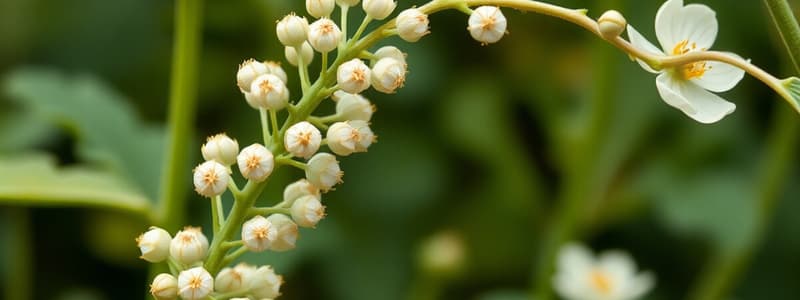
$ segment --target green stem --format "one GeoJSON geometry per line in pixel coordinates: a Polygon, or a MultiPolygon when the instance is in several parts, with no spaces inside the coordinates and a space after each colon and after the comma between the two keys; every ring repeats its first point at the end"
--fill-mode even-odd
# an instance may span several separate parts
{"type": "Polygon", "coordinates": [[[800,26],[793,14],[789,3],[785,0],[764,0],[772,19],[789,54],[789,57],[793,64],[795,72],[800,72],[800,26]]]}
{"type": "MultiPolygon", "coordinates": [[[[372,20],[369,16],[365,16],[361,24],[351,39],[350,44],[351,44],[358,40],[366,29],[369,24],[372,20]]],[[[389,23],[393,23],[391,22],[387,22],[387,24],[389,23]]]]}
{"type": "Polygon", "coordinates": [[[28,208],[6,208],[5,214],[4,218],[6,222],[6,237],[0,236],[6,239],[3,244],[6,249],[6,257],[0,258],[5,260],[7,268],[3,277],[5,299],[18,299],[23,300],[32,298],[32,284],[33,262],[31,255],[33,253],[31,225],[28,208]]]}
{"type": "Polygon", "coordinates": [[[274,214],[281,214],[290,215],[291,213],[288,208],[281,208],[282,203],[273,207],[253,207],[248,210],[248,216],[252,217],[255,216],[260,215],[264,216],[274,214]]]}
{"type": "MultiPolygon", "coordinates": [[[[271,135],[269,125],[269,119],[267,110],[263,108],[259,108],[259,114],[262,131],[262,137],[264,145],[269,145],[270,143],[270,137],[271,135]]],[[[277,129],[273,128],[272,130],[273,132],[277,129]]]]}
{"type": "Polygon", "coordinates": [[[310,80],[308,74],[308,62],[304,61],[301,50],[302,47],[299,46],[294,48],[297,54],[298,67],[298,71],[300,79],[301,85],[301,90],[304,96],[308,92],[310,84],[310,80]]]}
{"type": "Polygon", "coordinates": [[[301,170],[305,170],[307,166],[305,163],[301,162],[295,160],[290,157],[279,157],[274,161],[278,164],[287,165],[297,168],[301,170]]]}
{"type": "Polygon", "coordinates": [[[340,5],[341,17],[340,22],[342,34],[342,38],[339,44],[339,50],[341,53],[341,51],[345,45],[348,37],[348,16],[349,6],[347,5],[340,5]]]}
{"type": "Polygon", "coordinates": [[[225,265],[229,264],[242,255],[246,254],[249,250],[245,247],[241,247],[236,250],[230,254],[226,255],[223,260],[223,265],[225,265]]]}
{"type": "Polygon", "coordinates": [[[327,70],[328,61],[328,57],[329,53],[327,52],[325,52],[321,54],[321,63],[319,79],[323,80],[327,70]]]}
{"type": "Polygon", "coordinates": [[[277,144],[277,141],[279,138],[277,114],[276,110],[269,110],[269,114],[271,123],[272,133],[272,144],[277,144]]]}
{"type": "Polygon", "coordinates": [[[212,227],[215,235],[219,231],[220,225],[223,220],[221,202],[221,196],[216,196],[211,199],[211,205],[212,223],[212,227]]]}

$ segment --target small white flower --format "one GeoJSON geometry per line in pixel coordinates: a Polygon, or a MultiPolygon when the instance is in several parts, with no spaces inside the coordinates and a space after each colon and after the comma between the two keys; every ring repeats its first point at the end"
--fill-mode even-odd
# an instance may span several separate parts
{"type": "Polygon", "coordinates": [[[289,95],[289,91],[284,81],[277,76],[272,74],[264,74],[255,79],[251,85],[251,91],[245,94],[246,102],[252,107],[258,109],[260,108],[272,110],[279,110],[285,108],[288,103],[289,95]]]}
{"type": "Polygon", "coordinates": [[[184,230],[178,232],[172,240],[170,244],[170,256],[179,262],[185,265],[189,265],[202,260],[206,257],[209,245],[208,240],[199,227],[185,227],[184,230]]]}
{"type": "Polygon", "coordinates": [[[375,51],[374,55],[377,59],[371,63],[374,68],[374,63],[379,60],[383,58],[393,58],[405,64],[406,64],[406,54],[404,53],[398,48],[394,46],[384,46],[375,51]]]}
{"type": "Polygon", "coordinates": [[[362,3],[362,7],[368,17],[377,20],[382,20],[388,17],[396,7],[396,3],[392,0],[363,0],[362,3]]]}
{"type": "Polygon", "coordinates": [[[335,5],[335,0],[306,0],[306,8],[309,14],[316,18],[327,17],[333,12],[335,5]]]}
{"type": "Polygon", "coordinates": [[[337,80],[338,86],[342,91],[353,94],[358,94],[370,87],[371,73],[370,69],[361,59],[356,58],[340,65],[337,70],[337,80]]]}
{"type": "Polygon", "coordinates": [[[252,279],[250,287],[250,294],[257,299],[272,299],[281,295],[280,288],[283,282],[282,276],[276,274],[270,266],[262,266],[255,270],[255,271],[252,275],[252,279]]]}
{"type": "Polygon", "coordinates": [[[352,94],[341,91],[336,91],[332,97],[336,102],[336,114],[339,118],[347,120],[358,120],[369,121],[374,113],[375,108],[369,100],[358,94],[352,94]]]}
{"type": "MultiPolygon", "coordinates": [[[[304,42],[300,48],[300,54],[304,64],[308,65],[313,61],[314,55],[314,51],[308,42],[304,42]]],[[[284,54],[287,60],[290,64],[297,67],[299,63],[298,58],[297,51],[295,47],[286,46],[284,54]]]]}
{"type": "Polygon", "coordinates": [[[274,157],[271,151],[262,145],[257,143],[255,143],[243,149],[237,158],[237,162],[241,175],[247,179],[257,182],[262,182],[270,175],[274,167],[274,157]]]}
{"type": "Polygon", "coordinates": [[[268,74],[271,74],[276,76],[281,79],[284,83],[284,84],[288,84],[288,79],[287,75],[285,71],[281,66],[279,62],[271,61],[265,61],[264,64],[268,70],[268,74]]]}
{"type": "Polygon", "coordinates": [[[277,24],[276,29],[277,37],[284,46],[289,46],[294,47],[299,46],[304,42],[305,42],[308,36],[309,27],[308,22],[304,17],[300,17],[292,14],[286,16],[277,24]]]}
{"type": "MultiPolygon", "coordinates": [[[[656,85],[661,98],[668,104],[682,111],[688,116],[701,123],[715,123],[735,110],[737,106],[710,92],[723,92],[731,89],[744,77],[744,71],[731,65],[715,61],[706,61],[696,62],[674,68],[657,71],[642,61],[638,61],[642,68],[652,73],[660,73],[656,79],[656,85]]],[[[661,6],[656,16],[655,29],[657,38],[663,49],[657,48],[632,27],[628,25],[628,35],[631,43],[639,49],[658,55],[680,55],[696,51],[707,51],[713,44],[719,28],[714,11],[707,6],[700,4],[683,5],[683,0],[668,0],[661,6]]]]}
{"type": "Polygon", "coordinates": [[[277,230],[272,223],[262,216],[259,215],[254,217],[243,224],[241,234],[243,243],[250,251],[257,252],[261,252],[267,250],[272,242],[276,240],[277,236],[277,230]]]}
{"type": "Polygon", "coordinates": [[[221,133],[208,138],[206,143],[202,145],[201,150],[203,158],[208,161],[215,161],[226,166],[229,166],[236,163],[236,157],[239,151],[239,146],[237,141],[228,137],[225,133],[221,133]]]}
{"type": "Polygon", "coordinates": [[[404,40],[410,42],[415,42],[429,33],[429,23],[428,16],[416,8],[411,8],[405,10],[398,15],[396,21],[396,26],[398,31],[398,35],[404,40]]]}
{"type": "Polygon", "coordinates": [[[290,205],[297,199],[303,196],[310,195],[320,198],[321,196],[319,188],[311,184],[308,180],[304,179],[300,179],[288,185],[284,190],[283,196],[283,200],[290,205]]]}
{"type": "Polygon", "coordinates": [[[608,10],[601,15],[598,19],[598,30],[604,38],[608,39],[612,39],[618,37],[624,30],[627,24],[626,20],[622,14],[615,10],[608,10]]]}
{"type": "Polygon", "coordinates": [[[222,194],[227,188],[228,182],[230,179],[227,167],[215,161],[207,161],[195,167],[194,171],[193,180],[196,192],[201,195],[209,198],[222,194]]]}
{"type": "Polygon", "coordinates": [[[169,300],[176,299],[178,295],[178,283],[176,278],[170,274],[162,273],[156,276],[153,281],[150,285],[150,293],[158,300],[169,300]]]}
{"type": "Polygon", "coordinates": [[[141,235],[136,239],[137,245],[140,249],[142,255],[139,257],[149,262],[157,263],[165,260],[169,255],[170,242],[172,238],[166,230],[158,227],[151,227],[149,230],[141,235]]]}
{"type": "Polygon", "coordinates": [[[336,154],[342,156],[347,156],[353,153],[360,138],[358,130],[354,129],[348,122],[336,122],[329,127],[326,135],[328,147],[336,154]]]}
{"type": "Polygon", "coordinates": [[[214,278],[202,267],[197,267],[180,272],[178,279],[178,283],[179,293],[182,299],[187,300],[197,300],[204,299],[213,291],[214,285],[214,278]]]}
{"type": "Polygon", "coordinates": [[[356,140],[354,152],[367,152],[367,150],[372,144],[376,142],[377,138],[369,126],[369,124],[367,121],[359,120],[352,120],[348,122],[351,127],[358,132],[358,139],[356,140]]]}
{"type": "Polygon", "coordinates": [[[393,58],[386,57],[377,61],[372,70],[371,82],[374,89],[381,92],[389,94],[393,93],[404,84],[406,77],[406,64],[393,58]]]}
{"type": "Polygon", "coordinates": [[[469,26],[467,28],[474,39],[484,44],[496,43],[506,34],[507,22],[499,7],[491,6],[482,6],[477,8],[476,8],[470,16],[468,22],[469,26]]]}
{"type": "Polygon", "coordinates": [[[310,195],[309,195],[298,198],[290,208],[292,218],[296,224],[303,227],[312,228],[316,226],[320,220],[324,218],[325,214],[325,206],[323,206],[318,198],[310,195]]]}
{"type": "Polygon", "coordinates": [[[320,146],[322,137],[319,130],[308,122],[304,121],[292,125],[286,132],[284,139],[285,148],[290,153],[296,157],[309,158],[316,153],[320,146]]]}
{"type": "Polygon", "coordinates": [[[611,251],[603,253],[597,258],[584,246],[576,244],[568,244],[561,248],[559,253],[556,273],[553,279],[554,288],[561,297],[568,300],[632,300],[641,297],[652,288],[654,280],[650,273],[637,273],[635,264],[628,254],[618,251],[611,251]]]}
{"type": "Polygon", "coordinates": [[[273,251],[279,251],[277,252],[287,251],[295,248],[298,235],[298,227],[296,223],[292,221],[292,219],[283,214],[273,214],[267,217],[267,219],[277,230],[277,238],[271,243],[270,248],[273,251]]]}
{"type": "Polygon", "coordinates": [[[225,293],[239,291],[245,288],[243,274],[236,268],[223,268],[217,275],[215,279],[214,286],[216,292],[225,293]]]}
{"type": "Polygon", "coordinates": [[[358,4],[360,0],[336,0],[337,4],[341,6],[347,6],[349,7],[354,6],[358,4]]]}
{"type": "Polygon", "coordinates": [[[308,41],[315,50],[321,53],[329,52],[337,48],[342,36],[342,33],[338,26],[330,19],[324,17],[314,22],[309,26],[308,41]]]}
{"type": "Polygon", "coordinates": [[[252,59],[248,59],[239,65],[239,69],[237,73],[237,85],[243,93],[250,91],[251,84],[254,79],[261,75],[269,73],[267,66],[263,63],[252,59]]]}
{"type": "Polygon", "coordinates": [[[326,192],[334,186],[342,181],[343,172],[341,170],[335,156],[328,153],[318,153],[311,158],[307,164],[306,171],[306,179],[321,190],[326,192]]]}
{"type": "Polygon", "coordinates": [[[253,266],[246,263],[238,263],[233,269],[236,273],[240,275],[242,282],[242,288],[245,288],[249,290],[252,284],[253,278],[254,280],[253,276],[257,268],[253,266]]]}

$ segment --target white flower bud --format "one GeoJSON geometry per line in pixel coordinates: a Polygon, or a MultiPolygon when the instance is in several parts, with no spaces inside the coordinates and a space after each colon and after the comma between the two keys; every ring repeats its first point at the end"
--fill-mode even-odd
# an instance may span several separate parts
{"type": "Polygon", "coordinates": [[[250,294],[257,299],[273,299],[281,295],[280,288],[283,282],[282,276],[275,274],[274,270],[269,266],[262,266],[255,270],[255,271],[252,275],[253,280],[251,281],[250,290],[250,294]]]}
{"type": "MultiPolygon", "coordinates": [[[[387,58],[387,57],[396,59],[406,65],[406,54],[404,53],[398,48],[394,46],[384,46],[375,51],[374,56],[379,60],[383,58],[387,58]]],[[[376,61],[373,61],[372,64],[373,68],[376,61]]]]}
{"type": "Polygon", "coordinates": [[[288,79],[287,74],[283,68],[281,66],[279,62],[271,61],[265,61],[264,64],[268,70],[268,74],[271,74],[276,76],[281,79],[284,83],[284,84],[288,84],[288,79]]]}
{"type": "Polygon", "coordinates": [[[422,37],[430,33],[428,29],[429,25],[428,15],[424,14],[418,8],[409,8],[400,13],[396,19],[396,26],[398,31],[398,35],[404,40],[408,42],[416,42],[422,37]]]}
{"type": "Polygon", "coordinates": [[[338,26],[330,19],[324,17],[314,22],[309,26],[308,39],[309,44],[317,51],[323,53],[329,52],[337,48],[342,37],[342,33],[338,26]]]}
{"type": "Polygon", "coordinates": [[[288,185],[284,190],[283,196],[283,200],[290,205],[297,199],[302,196],[311,195],[319,198],[321,197],[320,190],[315,186],[311,184],[307,179],[301,179],[288,185]]]}
{"type": "Polygon", "coordinates": [[[292,14],[286,16],[280,21],[278,23],[276,27],[276,31],[278,38],[283,45],[292,47],[299,46],[307,39],[309,28],[308,22],[304,17],[300,17],[292,14]]]}
{"type": "Polygon", "coordinates": [[[295,157],[308,158],[315,154],[320,146],[322,137],[319,130],[308,122],[304,121],[293,125],[286,131],[284,138],[285,149],[295,157]]]}
{"type": "Polygon", "coordinates": [[[326,192],[334,186],[342,181],[343,172],[341,170],[335,156],[328,153],[320,153],[313,156],[307,164],[306,171],[306,179],[321,190],[326,192]]]}
{"type": "Polygon", "coordinates": [[[150,285],[150,292],[156,300],[169,300],[176,299],[178,295],[178,283],[176,278],[170,274],[162,273],[156,276],[153,281],[150,285]]]}
{"type": "Polygon", "coordinates": [[[350,120],[358,120],[369,121],[374,113],[375,108],[369,100],[358,94],[351,94],[340,91],[336,91],[333,96],[333,98],[336,102],[336,113],[341,119],[350,120]]]}
{"type": "Polygon", "coordinates": [[[213,291],[214,285],[214,280],[210,274],[202,267],[197,267],[180,272],[178,279],[178,283],[179,293],[182,299],[187,300],[196,300],[205,299],[213,291]]]}
{"type": "Polygon", "coordinates": [[[625,29],[627,25],[627,21],[622,14],[615,10],[608,10],[599,17],[598,22],[598,30],[604,38],[608,39],[612,39],[618,37],[625,29]]]}
{"type": "Polygon", "coordinates": [[[505,17],[502,13],[499,7],[491,6],[482,6],[475,9],[469,18],[468,25],[468,29],[472,37],[483,44],[487,44],[494,43],[500,40],[506,33],[507,21],[505,17]]]}
{"type": "Polygon", "coordinates": [[[243,62],[239,67],[237,74],[237,85],[243,93],[250,91],[251,84],[254,79],[261,75],[269,73],[269,71],[266,65],[253,59],[248,59],[243,62]]]}
{"type": "Polygon", "coordinates": [[[368,17],[377,20],[382,20],[388,17],[396,7],[396,3],[392,0],[364,0],[362,3],[362,7],[368,17]]]}
{"type": "Polygon", "coordinates": [[[261,252],[267,250],[272,242],[277,239],[277,230],[267,219],[262,216],[258,215],[247,221],[243,224],[241,236],[245,247],[253,252],[261,252]]]}
{"type": "MultiPolygon", "coordinates": [[[[300,54],[305,65],[309,65],[313,61],[314,55],[314,51],[308,42],[304,42],[300,48],[300,54]]],[[[285,46],[285,56],[287,60],[290,64],[297,67],[299,63],[297,55],[297,51],[295,47],[285,46]]]]}
{"type": "Polygon", "coordinates": [[[295,248],[298,235],[298,227],[296,223],[292,221],[292,219],[283,214],[272,214],[266,218],[277,230],[277,238],[271,243],[270,248],[271,250],[281,252],[291,250],[295,248]]]}
{"type": "Polygon", "coordinates": [[[178,232],[172,240],[170,244],[170,255],[177,261],[185,265],[189,265],[202,260],[206,257],[209,245],[208,240],[199,227],[185,227],[184,230],[178,232]]]}
{"type": "Polygon", "coordinates": [[[355,145],[355,152],[366,152],[370,145],[376,142],[377,138],[369,126],[368,121],[356,120],[352,120],[348,122],[351,127],[358,132],[358,139],[355,145]]]}
{"type": "Polygon", "coordinates": [[[242,280],[242,288],[246,288],[249,289],[253,280],[253,276],[256,270],[256,267],[245,263],[239,263],[232,269],[238,274],[239,274],[242,280]]]}
{"type": "Polygon", "coordinates": [[[309,14],[316,18],[327,17],[333,12],[335,5],[335,0],[306,0],[306,8],[309,14]]]}
{"type": "Polygon", "coordinates": [[[338,122],[331,125],[327,131],[327,144],[331,151],[340,156],[347,156],[353,153],[359,140],[359,131],[350,126],[348,122],[338,122]]]}
{"type": "Polygon", "coordinates": [[[255,143],[243,149],[237,158],[237,162],[240,172],[246,179],[255,181],[256,182],[262,182],[270,175],[274,167],[274,158],[272,152],[262,145],[257,143],[255,143]]]}
{"type": "Polygon", "coordinates": [[[406,75],[406,64],[396,59],[386,57],[388,58],[382,58],[373,66],[371,79],[372,87],[376,90],[388,94],[395,93],[396,89],[402,87],[405,81],[406,75]]]}
{"type": "Polygon", "coordinates": [[[172,238],[166,230],[156,227],[151,227],[148,231],[139,236],[136,240],[137,244],[141,251],[141,258],[149,262],[157,263],[166,259],[169,254],[170,242],[172,238]]]}
{"type": "Polygon", "coordinates": [[[320,220],[325,217],[325,208],[317,197],[307,195],[297,199],[291,207],[290,211],[294,222],[299,226],[310,228],[314,228],[320,220]]]}
{"type": "Polygon", "coordinates": [[[239,151],[239,146],[236,140],[231,139],[226,134],[222,133],[208,138],[206,143],[201,148],[203,158],[208,161],[215,161],[226,166],[229,166],[236,163],[236,157],[239,151]]]}
{"type": "Polygon", "coordinates": [[[360,0],[336,0],[337,4],[341,6],[347,6],[349,7],[354,6],[358,4],[360,0]]]}
{"type": "Polygon", "coordinates": [[[242,290],[245,288],[243,274],[240,273],[238,269],[234,268],[223,268],[217,275],[214,281],[214,287],[216,292],[225,293],[233,292],[242,290]]]}
{"type": "Polygon", "coordinates": [[[271,74],[266,74],[260,76],[253,81],[251,85],[251,91],[245,94],[246,102],[252,107],[258,109],[260,108],[272,110],[279,110],[285,108],[288,103],[289,95],[289,91],[284,82],[278,76],[271,74]]]}
{"type": "Polygon", "coordinates": [[[196,192],[201,195],[209,198],[222,194],[227,188],[228,182],[230,179],[227,167],[215,161],[207,161],[195,167],[194,171],[193,180],[196,192]]]}
{"type": "Polygon", "coordinates": [[[369,88],[371,77],[371,70],[361,59],[356,58],[340,65],[337,70],[337,79],[338,87],[343,91],[353,94],[357,94],[369,88]]]}

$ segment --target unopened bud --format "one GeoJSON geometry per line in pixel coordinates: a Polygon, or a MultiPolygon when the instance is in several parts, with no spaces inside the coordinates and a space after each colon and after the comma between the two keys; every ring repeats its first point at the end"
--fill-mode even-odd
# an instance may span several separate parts
{"type": "Polygon", "coordinates": [[[369,121],[374,113],[375,109],[371,102],[359,94],[352,94],[341,91],[334,92],[333,98],[336,102],[336,115],[340,118],[346,120],[358,120],[369,121]]]}
{"type": "Polygon", "coordinates": [[[333,12],[335,5],[335,0],[306,0],[306,8],[309,14],[316,18],[327,17],[333,12]]]}
{"type": "Polygon", "coordinates": [[[209,198],[220,195],[227,189],[228,182],[230,178],[227,167],[215,161],[207,161],[197,166],[194,170],[193,179],[196,193],[209,198]]]}
{"type": "Polygon", "coordinates": [[[289,91],[285,84],[285,82],[275,75],[271,74],[266,74],[260,76],[253,81],[251,85],[251,90],[249,93],[245,93],[245,97],[249,105],[254,108],[259,109],[279,110],[285,108],[288,103],[289,95],[289,91]]]}
{"type": "Polygon", "coordinates": [[[622,14],[615,10],[608,10],[599,17],[598,22],[598,30],[604,38],[608,39],[612,39],[618,37],[625,29],[627,24],[626,20],[622,14]]]}
{"type": "Polygon", "coordinates": [[[287,130],[284,139],[284,144],[287,151],[297,157],[305,158],[307,159],[316,153],[320,146],[322,137],[319,130],[308,122],[304,121],[293,125],[287,130]]]}
{"type": "Polygon", "coordinates": [[[303,196],[310,195],[320,198],[321,196],[319,188],[311,184],[308,180],[304,179],[300,179],[286,186],[284,190],[283,197],[283,201],[289,205],[293,204],[295,200],[303,196]]]}
{"type": "Polygon", "coordinates": [[[262,266],[255,270],[252,276],[253,278],[250,287],[250,294],[257,299],[274,299],[281,295],[280,288],[283,282],[282,276],[276,274],[270,266],[262,266]]]}
{"type": "Polygon", "coordinates": [[[202,267],[196,267],[180,272],[178,279],[178,283],[179,293],[182,299],[187,300],[196,300],[205,299],[214,290],[214,278],[202,267]]]}
{"type": "Polygon", "coordinates": [[[371,79],[372,87],[377,91],[389,94],[394,93],[399,88],[403,86],[406,78],[406,64],[393,58],[387,58],[383,58],[377,61],[372,69],[371,79]]]}
{"type": "Polygon", "coordinates": [[[502,13],[499,7],[493,6],[482,6],[475,9],[469,18],[468,25],[468,29],[472,37],[483,44],[497,43],[506,33],[507,21],[505,17],[502,13]]]}
{"type": "Polygon", "coordinates": [[[141,258],[149,262],[157,263],[166,259],[169,255],[170,243],[172,239],[169,233],[164,229],[156,227],[151,227],[148,231],[141,235],[136,240],[137,244],[141,251],[141,258]]]}
{"type": "Polygon", "coordinates": [[[335,185],[341,182],[343,174],[337,161],[334,155],[327,153],[318,153],[311,158],[307,164],[305,172],[307,180],[321,190],[327,192],[335,185]]]}
{"type": "Polygon", "coordinates": [[[309,44],[317,51],[321,53],[329,52],[337,48],[342,37],[342,33],[338,26],[330,19],[324,17],[314,22],[309,26],[308,39],[309,44]]]}
{"type": "Polygon", "coordinates": [[[301,197],[295,201],[290,210],[291,212],[292,218],[297,225],[303,227],[312,228],[316,226],[320,220],[324,218],[325,214],[325,208],[321,203],[317,197],[308,195],[301,197]]]}
{"type": "Polygon", "coordinates": [[[242,241],[247,249],[254,252],[261,252],[267,250],[272,242],[277,238],[277,230],[267,219],[262,216],[258,215],[247,221],[243,224],[241,236],[242,236],[242,241]]]}
{"type": "Polygon", "coordinates": [[[405,10],[398,15],[396,21],[396,26],[398,31],[398,35],[404,40],[408,42],[415,42],[424,36],[428,34],[429,23],[428,16],[416,8],[411,8],[405,10]]]}
{"type": "Polygon", "coordinates": [[[291,47],[300,46],[307,39],[309,27],[308,22],[305,18],[291,14],[286,16],[277,24],[276,29],[277,36],[281,43],[286,46],[293,46],[291,47]]]}
{"type": "Polygon", "coordinates": [[[371,73],[370,69],[361,59],[356,58],[340,65],[337,70],[337,80],[338,86],[342,91],[353,94],[358,94],[370,87],[371,73]]]}
{"type": "MultiPolygon", "coordinates": [[[[300,48],[300,54],[304,64],[308,65],[313,61],[314,55],[314,51],[308,42],[304,42],[300,48]]],[[[291,65],[296,66],[299,64],[297,51],[295,47],[286,46],[284,54],[285,54],[287,60],[291,65]]]]}
{"type": "Polygon", "coordinates": [[[178,232],[171,242],[170,247],[170,255],[177,261],[185,265],[189,265],[202,260],[206,257],[209,245],[207,239],[199,227],[187,227],[183,230],[178,232]]]}
{"type": "Polygon", "coordinates": [[[150,286],[150,293],[158,300],[170,300],[178,298],[178,283],[176,278],[170,274],[163,273],[157,275],[154,279],[150,286]]]}
{"type": "Polygon", "coordinates": [[[271,151],[262,145],[256,143],[243,149],[237,158],[237,162],[241,175],[247,179],[257,182],[262,182],[270,175],[274,167],[274,157],[271,151]]]}
{"type": "Polygon", "coordinates": [[[279,251],[277,252],[287,251],[295,248],[298,235],[298,225],[290,218],[283,214],[273,214],[267,217],[267,219],[277,230],[277,238],[271,243],[270,248],[273,251],[279,251]]]}
{"type": "Polygon", "coordinates": [[[388,17],[396,7],[396,3],[392,0],[363,0],[362,7],[368,17],[377,20],[382,20],[388,17]]]}
{"type": "Polygon", "coordinates": [[[203,158],[208,161],[212,160],[224,165],[229,166],[236,163],[236,157],[239,151],[239,146],[236,140],[232,139],[225,134],[221,133],[208,138],[206,143],[202,145],[201,150],[203,158]]]}

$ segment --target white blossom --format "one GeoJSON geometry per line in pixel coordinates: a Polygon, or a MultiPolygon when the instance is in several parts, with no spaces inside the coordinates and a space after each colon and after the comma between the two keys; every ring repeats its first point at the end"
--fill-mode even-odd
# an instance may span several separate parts
{"type": "Polygon", "coordinates": [[[468,29],[472,37],[483,44],[497,43],[506,33],[507,21],[505,17],[502,13],[499,7],[491,6],[482,6],[473,10],[473,12],[470,16],[468,22],[468,29]]]}
{"type": "Polygon", "coordinates": [[[250,293],[257,299],[272,299],[280,296],[280,288],[283,282],[282,276],[276,274],[270,266],[261,266],[253,272],[250,287],[250,293]]]}
{"type": "Polygon", "coordinates": [[[149,230],[141,235],[136,239],[137,245],[140,249],[141,253],[140,259],[141,258],[149,262],[157,263],[165,260],[169,255],[169,249],[172,238],[166,230],[158,227],[151,227],[149,230]]]}
{"type": "Polygon", "coordinates": [[[277,230],[277,236],[270,246],[270,250],[280,252],[290,250],[295,248],[298,235],[298,225],[290,218],[283,214],[273,214],[267,217],[267,219],[277,230]]]}
{"type": "Polygon", "coordinates": [[[315,227],[318,222],[325,217],[325,208],[317,197],[308,195],[299,198],[294,202],[290,209],[293,221],[299,226],[311,228],[315,227]]]}
{"type": "Polygon", "coordinates": [[[227,188],[228,181],[230,180],[227,167],[215,161],[207,161],[197,166],[194,170],[193,179],[196,193],[209,198],[222,194],[227,188]]]}
{"type": "Polygon", "coordinates": [[[288,103],[289,95],[289,91],[284,81],[277,76],[272,74],[264,74],[255,79],[252,83],[250,92],[245,94],[245,98],[250,106],[257,109],[279,110],[285,108],[288,103]]]}
{"type": "Polygon", "coordinates": [[[337,80],[338,86],[342,91],[353,94],[358,94],[370,87],[371,73],[370,69],[361,59],[356,58],[340,65],[337,70],[337,80]]]}
{"type": "Polygon", "coordinates": [[[218,134],[208,138],[206,143],[202,145],[201,150],[202,155],[205,160],[210,161],[212,160],[224,165],[229,166],[236,163],[236,157],[239,151],[239,146],[237,141],[229,137],[223,133],[218,134]]]}
{"type": "Polygon", "coordinates": [[[330,19],[324,17],[312,23],[309,27],[308,42],[317,52],[324,53],[329,52],[337,48],[342,37],[342,33],[338,26],[330,19]]]}
{"type": "Polygon", "coordinates": [[[319,130],[308,122],[304,121],[292,125],[286,132],[284,138],[284,146],[288,152],[297,157],[308,158],[315,154],[320,146],[322,137],[319,130]]]}
{"type": "Polygon", "coordinates": [[[243,93],[250,91],[251,84],[254,79],[261,75],[270,73],[267,67],[264,63],[252,59],[248,59],[243,62],[239,67],[237,74],[237,85],[243,93]]]}
{"type": "Polygon", "coordinates": [[[153,297],[158,300],[169,300],[176,299],[178,295],[178,283],[176,278],[170,274],[165,273],[161,273],[156,276],[153,281],[150,285],[150,292],[153,297]]]}
{"type": "Polygon", "coordinates": [[[237,162],[241,175],[247,179],[257,182],[262,182],[270,175],[274,167],[274,157],[271,151],[262,145],[257,143],[255,143],[243,149],[237,158],[237,162]]]}
{"type": "Polygon", "coordinates": [[[294,47],[299,46],[304,42],[305,42],[308,36],[309,26],[308,22],[304,17],[300,17],[292,14],[286,16],[277,24],[276,29],[277,36],[282,45],[294,47]]]}
{"type": "Polygon", "coordinates": [[[405,81],[407,69],[405,63],[393,58],[387,57],[377,61],[372,69],[371,83],[373,88],[378,91],[389,94],[394,93],[398,88],[402,87],[405,81]]]}
{"type": "Polygon", "coordinates": [[[307,9],[308,13],[316,18],[327,17],[332,13],[335,7],[335,0],[306,0],[305,4],[307,9]]]}
{"type": "Polygon", "coordinates": [[[336,102],[336,115],[340,118],[346,120],[358,120],[369,121],[374,113],[375,109],[374,105],[364,97],[358,94],[352,94],[341,91],[336,91],[332,97],[336,102]]]}
{"type": "Polygon", "coordinates": [[[178,232],[172,240],[170,244],[170,256],[179,262],[185,265],[189,265],[202,260],[206,257],[209,245],[208,240],[199,227],[185,227],[183,230],[178,232]]]}
{"type": "Polygon", "coordinates": [[[277,230],[272,223],[262,216],[258,215],[247,221],[243,224],[241,236],[242,236],[242,241],[249,250],[255,252],[261,252],[267,250],[272,242],[277,239],[277,230]]]}
{"type": "Polygon", "coordinates": [[[197,267],[180,272],[178,279],[179,294],[182,299],[187,300],[197,300],[204,299],[213,291],[214,285],[214,278],[202,267],[197,267]]]}
{"type": "Polygon", "coordinates": [[[328,191],[335,185],[341,182],[343,174],[337,161],[334,155],[327,153],[318,153],[311,158],[307,164],[306,171],[306,179],[311,183],[323,191],[328,191]]]}
{"type": "Polygon", "coordinates": [[[556,291],[561,297],[567,300],[631,300],[639,298],[649,291],[654,285],[654,278],[649,272],[637,273],[635,264],[628,254],[618,251],[611,251],[603,253],[596,257],[592,254],[590,250],[579,244],[568,244],[560,249],[557,264],[557,269],[553,279],[553,284],[556,291]]]}
{"type": "Polygon", "coordinates": [[[396,7],[396,3],[392,0],[362,0],[362,7],[368,17],[377,20],[382,20],[388,17],[396,7]]]}
{"type": "Polygon", "coordinates": [[[411,8],[405,10],[398,15],[396,19],[396,26],[400,37],[406,41],[411,42],[415,42],[429,33],[429,23],[428,16],[416,8],[411,8]]]}
{"type": "MultiPolygon", "coordinates": [[[[300,57],[305,65],[309,65],[313,61],[314,55],[314,50],[306,40],[300,47],[300,57]]],[[[284,53],[287,60],[291,65],[296,66],[299,64],[297,51],[296,47],[285,46],[285,51],[284,53]]]]}

